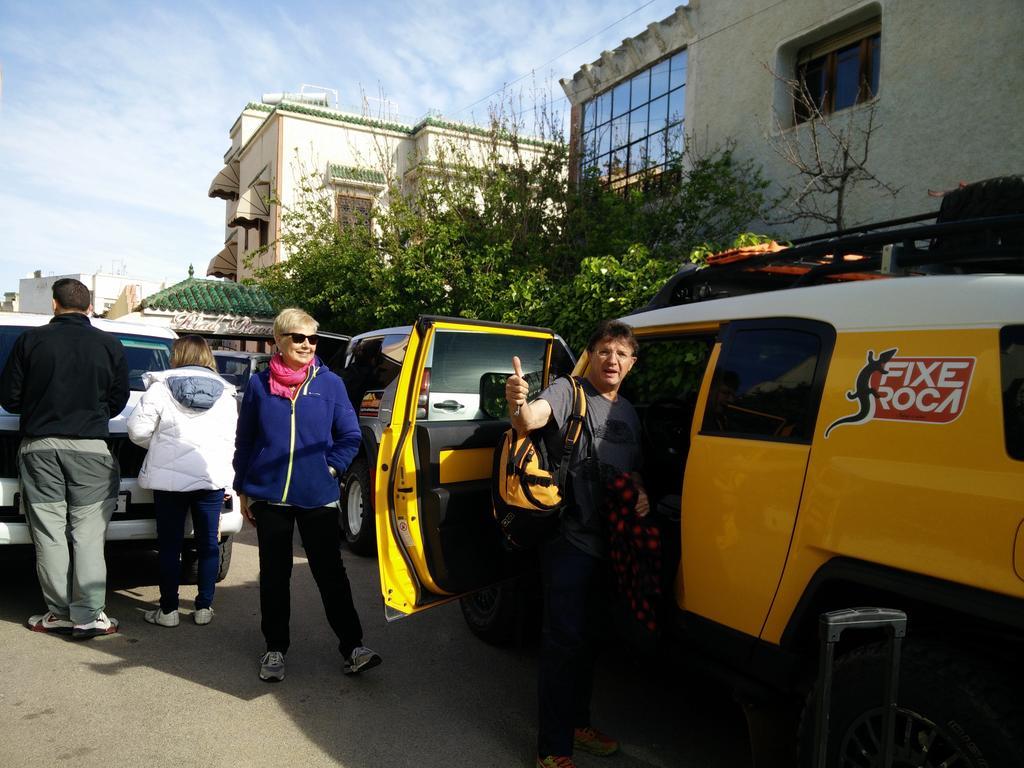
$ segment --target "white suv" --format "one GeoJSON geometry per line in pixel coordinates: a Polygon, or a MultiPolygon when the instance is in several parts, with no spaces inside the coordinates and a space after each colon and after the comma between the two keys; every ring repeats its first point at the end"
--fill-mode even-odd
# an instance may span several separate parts
{"type": "MultiPolygon", "coordinates": [[[[129,372],[130,398],[125,410],[110,420],[108,443],[119,464],[121,476],[117,508],[107,531],[107,541],[157,542],[152,492],[139,486],[138,477],[146,451],[130,442],[127,435],[126,419],[143,394],[142,373],[163,370],[169,366],[172,343],[177,335],[162,327],[92,318],[93,325],[116,336],[123,344],[129,372]]],[[[26,520],[20,506],[16,459],[20,438],[18,417],[0,408],[0,545],[31,544],[31,539],[26,520]]],[[[16,339],[24,330],[49,323],[51,316],[23,313],[0,313],[0,371],[4,365],[16,339]]],[[[226,575],[230,561],[231,536],[242,529],[242,516],[232,503],[232,494],[227,494],[220,521],[221,557],[218,581],[226,575]]],[[[187,547],[183,559],[187,578],[195,567],[194,549],[190,555],[187,547]]],[[[185,533],[190,539],[192,535],[190,526],[185,533]]]]}

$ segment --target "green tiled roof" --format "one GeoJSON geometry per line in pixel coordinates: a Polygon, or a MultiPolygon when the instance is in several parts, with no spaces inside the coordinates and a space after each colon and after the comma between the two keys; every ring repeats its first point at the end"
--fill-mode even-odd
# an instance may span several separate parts
{"type": "Polygon", "coordinates": [[[172,311],[194,311],[216,314],[224,313],[242,316],[272,317],[277,313],[270,295],[261,287],[226,281],[202,279],[191,277],[148,297],[141,304],[141,308],[172,311]]]}
{"type": "Polygon", "coordinates": [[[332,178],[362,182],[366,182],[384,185],[386,180],[384,174],[378,171],[350,166],[346,166],[333,163],[329,165],[329,173],[332,178]]]}

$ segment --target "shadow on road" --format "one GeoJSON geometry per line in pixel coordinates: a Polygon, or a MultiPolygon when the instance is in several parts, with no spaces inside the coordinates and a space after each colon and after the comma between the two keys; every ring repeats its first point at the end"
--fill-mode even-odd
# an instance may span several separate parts
{"type": "MultiPolygon", "coordinates": [[[[214,623],[195,627],[190,617],[194,587],[182,587],[182,624],[173,630],[145,624],[141,613],[156,605],[156,555],[142,550],[113,552],[108,558],[108,613],[122,622],[119,634],[91,641],[107,657],[88,665],[98,675],[130,682],[136,669],[147,668],[180,679],[166,683],[171,690],[198,684],[233,698],[240,713],[269,696],[304,738],[299,740],[317,764],[351,766],[469,766],[532,765],[535,736],[536,647],[499,649],[478,642],[464,626],[456,603],[387,626],[383,620],[376,561],[343,553],[369,645],[383,654],[384,665],[363,676],[346,677],[313,582],[299,545],[292,580],[292,646],[287,659],[287,679],[271,686],[257,678],[257,660],[263,649],[259,620],[255,535],[249,528],[236,539],[231,574],[217,587],[214,623]]],[[[613,733],[623,742],[623,752],[610,758],[578,757],[579,765],[612,768],[750,766],[747,736],[740,709],[719,690],[695,683],[677,669],[643,669],[629,662],[630,655],[609,648],[600,665],[594,698],[594,724],[613,733]]],[[[31,551],[5,554],[0,561],[0,578],[6,586],[0,604],[0,622],[22,625],[28,615],[43,610],[31,551]]],[[[298,748],[287,743],[296,736],[265,726],[251,730],[254,750],[267,756],[267,765],[298,748]]],[[[64,637],[38,636],[39,643],[72,643],[64,637]]]]}

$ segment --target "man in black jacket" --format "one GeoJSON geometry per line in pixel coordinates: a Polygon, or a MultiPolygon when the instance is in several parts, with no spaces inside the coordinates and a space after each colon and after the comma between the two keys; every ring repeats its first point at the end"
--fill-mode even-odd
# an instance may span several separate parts
{"type": "Polygon", "coordinates": [[[32,631],[69,633],[80,639],[117,632],[117,621],[105,616],[106,570],[103,550],[107,526],[115,508],[120,474],[107,445],[108,421],[125,407],[129,396],[128,371],[122,344],[113,336],[93,327],[87,314],[92,310],[89,289],[77,279],[58,279],[53,286],[53,319],[47,325],[25,331],[16,341],[0,379],[0,403],[8,411],[19,415],[22,440],[17,454],[22,502],[36,550],[38,579],[49,611],[29,618],[27,625],[32,631]]]}

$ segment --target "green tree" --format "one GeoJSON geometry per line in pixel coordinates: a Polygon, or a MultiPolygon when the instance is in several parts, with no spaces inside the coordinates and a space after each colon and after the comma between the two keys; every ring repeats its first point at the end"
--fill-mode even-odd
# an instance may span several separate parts
{"type": "Polygon", "coordinates": [[[371,226],[340,228],[334,218],[331,196],[316,171],[304,171],[296,203],[282,211],[282,244],[290,258],[258,272],[256,277],[281,303],[306,308],[328,328],[351,333],[410,322],[421,313],[546,325],[558,331],[578,350],[596,321],[642,307],[679,267],[704,251],[727,246],[746,223],[764,215],[766,185],[757,166],[736,159],[731,147],[677,158],[670,170],[646,178],[626,191],[610,191],[591,176],[574,185],[567,176],[567,147],[558,140],[533,145],[520,138],[515,127],[496,119],[485,136],[462,137],[455,130],[430,159],[419,163],[416,182],[405,186],[392,178],[389,162],[379,162],[388,184],[371,226]]]}

